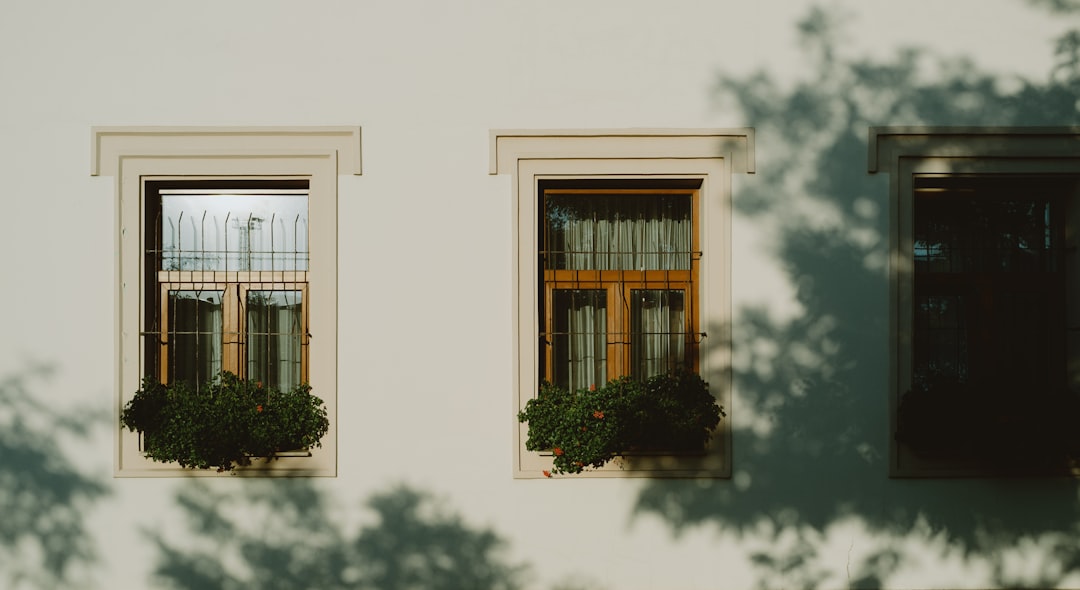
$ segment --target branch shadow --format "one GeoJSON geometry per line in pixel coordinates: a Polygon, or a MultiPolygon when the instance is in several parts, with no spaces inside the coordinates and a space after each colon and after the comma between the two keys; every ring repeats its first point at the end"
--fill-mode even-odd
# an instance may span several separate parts
{"type": "Polygon", "coordinates": [[[85,519],[88,509],[110,492],[103,482],[81,472],[64,453],[60,441],[68,437],[76,441],[85,440],[94,428],[105,422],[105,416],[81,409],[57,410],[36,391],[56,372],[53,366],[39,363],[29,365],[21,371],[0,379],[0,585],[6,588],[76,588],[88,583],[88,570],[97,562],[98,556],[85,519]]]}
{"type": "MultiPolygon", "coordinates": [[[[1073,479],[1020,479],[889,480],[888,355],[888,179],[866,175],[867,128],[880,125],[1074,125],[1080,122],[1080,32],[1070,31],[1054,47],[1057,64],[1044,80],[1004,79],[981,70],[968,58],[942,58],[920,49],[905,50],[888,60],[843,56],[839,14],[814,7],[799,26],[808,64],[804,80],[787,87],[765,72],[719,79],[716,91],[719,106],[740,110],[756,130],[761,153],[757,178],[743,181],[734,203],[737,216],[774,227],[768,254],[784,269],[800,312],[784,318],[765,306],[751,305],[736,311],[732,345],[736,410],[733,438],[734,477],[729,481],[650,481],[641,491],[634,513],[661,516],[677,534],[706,524],[740,536],[761,587],[880,587],[928,552],[968,567],[984,566],[995,586],[1048,587],[1080,574],[1080,485],[1073,479]],[[830,562],[838,539],[873,539],[867,547],[846,547],[849,563],[830,562]],[[1001,558],[1007,554],[1042,561],[1038,568],[1016,566],[1001,558]]],[[[1080,6],[1067,0],[1028,0],[1033,7],[1075,14],[1080,6]]]]}
{"type": "Polygon", "coordinates": [[[292,479],[271,481],[241,481],[242,490],[221,494],[199,480],[187,482],[175,498],[186,516],[189,543],[181,545],[155,530],[146,533],[159,552],[155,581],[173,589],[244,588],[321,589],[350,588],[462,590],[467,589],[511,590],[521,588],[528,568],[505,559],[506,543],[492,530],[471,527],[434,497],[408,486],[397,486],[371,496],[365,504],[376,520],[352,534],[345,529],[346,513],[333,506],[309,479],[292,479]]]}

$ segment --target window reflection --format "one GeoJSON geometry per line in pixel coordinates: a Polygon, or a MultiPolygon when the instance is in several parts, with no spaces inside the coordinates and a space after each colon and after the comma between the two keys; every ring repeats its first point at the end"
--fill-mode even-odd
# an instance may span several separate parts
{"type": "Polygon", "coordinates": [[[211,378],[221,373],[223,330],[222,300],[223,290],[169,290],[168,295],[169,302],[168,359],[170,373],[175,381],[184,381],[196,391],[211,378]]]}
{"type": "Polygon", "coordinates": [[[252,290],[247,293],[246,331],[247,335],[247,374],[249,379],[260,381],[270,387],[283,391],[289,391],[303,382],[302,367],[302,340],[303,334],[302,291],[296,290],[275,291],[261,290],[252,290]]]}
{"type": "Polygon", "coordinates": [[[921,388],[932,388],[935,383],[969,383],[986,386],[1008,383],[1025,391],[1055,389],[1063,385],[1067,316],[1065,245],[1070,185],[1068,179],[998,175],[972,176],[954,175],[946,176],[916,176],[912,251],[915,267],[913,323],[914,383],[921,388]]]}
{"type": "Polygon", "coordinates": [[[230,191],[190,189],[161,189],[161,270],[217,271],[307,271],[308,259],[308,206],[306,190],[235,189],[230,191]]]}

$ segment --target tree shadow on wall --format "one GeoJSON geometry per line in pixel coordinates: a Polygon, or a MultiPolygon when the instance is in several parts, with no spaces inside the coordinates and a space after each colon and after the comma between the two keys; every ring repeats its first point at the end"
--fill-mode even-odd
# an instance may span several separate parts
{"type": "Polygon", "coordinates": [[[55,371],[50,365],[32,364],[20,372],[0,379],[0,586],[10,589],[80,588],[90,585],[90,570],[97,560],[93,539],[86,528],[85,515],[90,507],[109,492],[105,484],[79,471],[64,454],[60,442],[67,438],[85,440],[92,428],[104,422],[104,417],[82,410],[56,410],[37,390],[55,371]]]}
{"type": "MultiPolygon", "coordinates": [[[[731,481],[650,481],[642,490],[635,513],[661,515],[676,533],[707,523],[738,535],[762,587],[880,587],[930,556],[989,579],[952,579],[953,583],[1047,588],[1080,573],[1080,505],[1076,480],[1063,479],[888,480],[888,179],[867,174],[867,128],[880,125],[1076,125],[1080,80],[1080,33],[1071,31],[1056,41],[1057,65],[1040,81],[1000,78],[984,72],[966,58],[944,59],[914,48],[883,61],[843,55],[842,15],[814,8],[799,26],[809,62],[806,77],[794,86],[783,86],[766,72],[719,80],[717,95],[723,104],[741,110],[757,132],[759,174],[742,180],[733,200],[738,214],[772,228],[769,255],[783,266],[801,312],[784,318],[764,306],[738,309],[733,327],[736,410],[733,441],[734,476],[731,481]]],[[[1032,0],[1031,5],[1076,14],[1080,6],[1067,0],[1032,0]]]]}
{"type": "Polygon", "coordinates": [[[161,551],[155,577],[169,587],[190,590],[265,588],[328,590],[342,588],[461,590],[470,589],[512,590],[521,587],[525,569],[504,559],[505,542],[491,530],[470,528],[460,517],[446,510],[432,496],[402,485],[374,495],[365,503],[376,517],[375,523],[349,535],[342,510],[332,506],[309,479],[268,481],[241,481],[242,492],[218,493],[202,482],[189,482],[176,497],[185,513],[193,542],[186,546],[178,545],[156,532],[147,533],[161,551]]]}

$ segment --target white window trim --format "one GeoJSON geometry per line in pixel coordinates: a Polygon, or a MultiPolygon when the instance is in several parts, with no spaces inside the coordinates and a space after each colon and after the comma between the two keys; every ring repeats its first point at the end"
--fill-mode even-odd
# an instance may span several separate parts
{"type": "Polygon", "coordinates": [[[574,477],[731,477],[731,351],[730,246],[731,176],[733,172],[754,173],[754,129],[531,130],[491,130],[490,174],[509,174],[512,179],[515,245],[513,260],[514,333],[513,472],[514,478],[541,478],[553,463],[550,457],[526,450],[527,426],[518,422],[517,414],[539,388],[536,247],[538,185],[544,179],[692,179],[701,181],[701,201],[699,233],[704,254],[699,274],[700,328],[708,334],[699,359],[701,375],[727,413],[702,456],[621,457],[599,470],[587,471],[574,477]]]}
{"type": "MultiPolygon", "coordinates": [[[[117,251],[115,312],[117,317],[116,346],[118,363],[114,407],[115,417],[139,386],[142,349],[139,341],[143,305],[141,256],[143,192],[146,180],[195,180],[211,178],[308,178],[310,183],[309,221],[318,230],[310,234],[309,329],[311,333],[309,379],[314,394],[325,400],[330,426],[321,447],[313,449],[310,457],[285,457],[272,461],[254,461],[252,466],[236,469],[237,475],[337,476],[337,174],[361,174],[360,127],[333,127],[96,127],[92,129],[91,175],[114,176],[116,189],[117,251]]],[[[117,418],[114,477],[218,476],[213,470],[190,470],[146,459],[138,449],[137,435],[121,427],[117,418]]]]}
{"type": "Polygon", "coordinates": [[[911,388],[912,367],[913,243],[913,225],[914,175],[928,173],[949,174],[974,173],[1080,174],[1080,127],[916,127],[871,127],[869,134],[869,173],[885,172],[890,175],[889,340],[889,414],[890,458],[889,473],[891,477],[962,477],[995,475],[987,469],[919,459],[895,440],[898,411],[902,395],[911,388]]]}

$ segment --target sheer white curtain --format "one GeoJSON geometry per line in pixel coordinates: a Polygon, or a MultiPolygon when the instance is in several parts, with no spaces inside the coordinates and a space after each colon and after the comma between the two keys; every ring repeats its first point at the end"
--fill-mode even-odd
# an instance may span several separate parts
{"type": "MultiPolygon", "coordinates": [[[[689,270],[691,265],[692,225],[690,214],[691,197],[686,194],[557,194],[546,198],[548,268],[556,270],[689,270]]],[[[686,355],[684,293],[680,290],[633,290],[630,325],[625,327],[607,326],[607,306],[621,303],[603,301],[583,293],[606,293],[604,289],[591,290],[579,289],[575,298],[555,296],[555,313],[556,334],[565,334],[562,342],[556,337],[555,366],[553,372],[558,383],[577,389],[602,384],[613,375],[606,375],[608,329],[633,331],[631,335],[613,335],[613,341],[632,340],[633,373],[643,376],[669,371],[684,360],[686,355]]]]}
{"type": "Polygon", "coordinates": [[[603,385],[606,381],[607,345],[607,317],[606,290],[556,290],[555,305],[559,315],[556,319],[556,355],[564,358],[556,358],[555,379],[557,383],[575,390],[603,385]]]}
{"type": "Polygon", "coordinates": [[[576,197],[583,202],[569,204],[557,203],[553,205],[556,226],[552,228],[553,249],[561,249],[563,254],[554,258],[565,261],[561,268],[579,270],[685,270],[690,268],[691,228],[688,199],[683,198],[684,203],[651,194],[648,198],[640,196],[614,198],[610,196],[576,197]]]}
{"type": "Polygon", "coordinates": [[[646,377],[671,371],[681,364],[685,359],[686,347],[684,294],[682,290],[632,290],[633,323],[632,350],[635,374],[646,377]]]}
{"type": "Polygon", "coordinates": [[[223,311],[221,297],[218,291],[200,302],[199,308],[200,312],[199,328],[201,332],[199,340],[200,352],[199,359],[202,365],[202,373],[199,385],[211,378],[220,374],[223,369],[223,311]]]}
{"type": "Polygon", "coordinates": [[[302,382],[302,291],[249,291],[247,299],[246,329],[248,378],[263,382],[267,386],[283,391],[288,391],[302,382]]]}
{"type": "Polygon", "coordinates": [[[272,329],[277,335],[277,359],[279,388],[283,391],[289,390],[299,385],[302,381],[302,361],[301,357],[302,325],[302,292],[298,291],[281,292],[282,298],[281,304],[277,307],[276,312],[271,312],[276,324],[272,329]]]}

